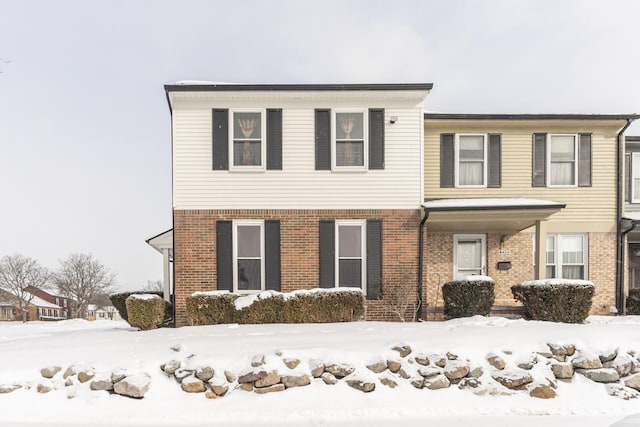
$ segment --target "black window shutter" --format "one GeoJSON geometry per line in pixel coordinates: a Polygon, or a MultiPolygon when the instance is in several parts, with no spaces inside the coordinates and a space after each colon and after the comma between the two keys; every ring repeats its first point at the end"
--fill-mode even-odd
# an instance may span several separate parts
{"type": "Polygon", "coordinates": [[[501,134],[489,134],[488,155],[488,188],[497,188],[501,187],[501,134]]]}
{"type": "Polygon", "coordinates": [[[229,170],[228,151],[229,144],[228,133],[228,109],[213,109],[212,132],[212,146],[213,166],[213,170],[229,170]]]}
{"type": "Polygon", "coordinates": [[[591,134],[579,134],[578,161],[578,186],[583,187],[590,187],[592,184],[592,149],[591,134]]]}
{"type": "Polygon", "coordinates": [[[625,154],[625,202],[631,202],[631,177],[632,173],[631,154],[625,154]]]}
{"type": "Polygon", "coordinates": [[[367,256],[366,260],[367,268],[367,299],[373,300],[382,298],[382,220],[367,220],[367,228],[366,232],[367,238],[367,256]]]}
{"type": "Polygon", "coordinates": [[[369,169],[384,169],[385,133],[385,114],[384,109],[369,109],[369,169]]]}
{"type": "Polygon", "coordinates": [[[278,220],[265,220],[265,289],[270,290],[281,291],[281,274],[280,221],[278,220]]]}
{"type": "Polygon", "coordinates": [[[533,135],[532,170],[532,187],[546,187],[546,133],[537,133],[533,135]]]}
{"type": "Polygon", "coordinates": [[[233,289],[233,265],[232,242],[232,221],[217,221],[216,228],[216,252],[217,274],[217,289],[232,291],[233,289]]]}
{"type": "Polygon", "coordinates": [[[454,187],[454,175],[455,167],[454,163],[455,159],[454,152],[454,134],[441,134],[440,155],[440,188],[449,188],[454,187]]]}
{"type": "Polygon", "coordinates": [[[321,288],[331,288],[335,287],[335,221],[331,220],[322,220],[319,224],[319,279],[321,288]]]}
{"type": "Polygon", "coordinates": [[[315,170],[331,170],[331,147],[330,110],[326,109],[315,109],[315,170]]]}
{"type": "Polygon", "coordinates": [[[282,109],[267,109],[267,140],[266,144],[267,154],[267,170],[282,170],[282,109]]]}

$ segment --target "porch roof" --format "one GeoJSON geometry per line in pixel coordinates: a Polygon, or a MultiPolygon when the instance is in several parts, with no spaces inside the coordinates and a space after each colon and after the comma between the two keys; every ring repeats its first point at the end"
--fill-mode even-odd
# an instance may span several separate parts
{"type": "Polygon", "coordinates": [[[159,252],[162,253],[163,249],[169,249],[169,255],[172,260],[173,258],[173,229],[169,229],[161,233],[146,240],[146,244],[147,243],[159,252]]]}
{"type": "Polygon", "coordinates": [[[564,208],[567,204],[546,200],[523,198],[467,198],[465,199],[441,199],[425,201],[422,205],[428,217],[427,223],[429,230],[438,231],[485,232],[517,232],[535,225],[537,221],[544,220],[564,208]]]}

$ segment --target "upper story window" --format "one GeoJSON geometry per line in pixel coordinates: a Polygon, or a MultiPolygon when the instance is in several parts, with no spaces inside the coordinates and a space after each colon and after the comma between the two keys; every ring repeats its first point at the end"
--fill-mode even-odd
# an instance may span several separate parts
{"type": "Polygon", "coordinates": [[[366,141],[367,141],[367,126],[366,116],[364,111],[339,111],[334,111],[333,130],[333,145],[334,143],[333,169],[338,170],[363,170],[367,169],[367,163],[368,153],[366,141]]]}
{"type": "Polygon", "coordinates": [[[631,166],[631,203],[640,203],[640,152],[633,152],[631,158],[632,159],[631,166]]]}
{"type": "Polygon", "coordinates": [[[592,135],[587,133],[575,134],[557,134],[535,133],[533,137],[532,172],[532,187],[590,187],[592,183],[592,135]]]}
{"type": "Polygon", "coordinates": [[[552,135],[548,135],[549,164],[548,168],[549,172],[548,181],[548,186],[575,186],[577,181],[577,166],[578,161],[577,156],[577,135],[552,135]]]}
{"type": "Polygon", "coordinates": [[[249,111],[237,110],[231,112],[232,127],[231,138],[231,146],[230,148],[232,169],[243,170],[264,170],[265,158],[265,149],[264,136],[266,133],[266,124],[263,111],[249,111]]]}
{"type": "Polygon", "coordinates": [[[456,165],[457,169],[456,178],[456,187],[482,187],[486,186],[486,178],[487,172],[486,168],[487,152],[486,146],[487,142],[486,134],[456,134],[456,165]]]}

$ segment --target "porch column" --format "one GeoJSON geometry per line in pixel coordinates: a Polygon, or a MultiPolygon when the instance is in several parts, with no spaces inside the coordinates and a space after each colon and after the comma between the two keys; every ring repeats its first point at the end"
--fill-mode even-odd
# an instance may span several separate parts
{"type": "Polygon", "coordinates": [[[542,279],[546,278],[546,232],[547,226],[546,221],[542,220],[537,220],[535,226],[535,234],[536,238],[535,245],[535,254],[536,260],[535,264],[534,279],[542,279]]]}
{"type": "Polygon", "coordinates": [[[164,274],[163,281],[163,294],[164,298],[167,302],[171,302],[170,287],[170,269],[169,252],[169,248],[162,248],[163,262],[163,270],[164,274]]]}

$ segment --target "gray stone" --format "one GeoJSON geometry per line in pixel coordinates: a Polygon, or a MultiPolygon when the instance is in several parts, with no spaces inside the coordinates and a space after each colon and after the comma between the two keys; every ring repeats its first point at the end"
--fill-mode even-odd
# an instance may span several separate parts
{"type": "Polygon", "coordinates": [[[286,375],[281,377],[281,381],[285,386],[285,388],[299,387],[309,385],[311,381],[311,379],[308,375],[304,374],[297,375],[286,375]]]}
{"type": "Polygon", "coordinates": [[[502,370],[506,367],[506,364],[503,358],[498,355],[494,354],[490,354],[486,356],[486,358],[487,362],[492,366],[497,369],[502,370]]]}
{"type": "Polygon", "coordinates": [[[450,360],[458,360],[459,356],[456,354],[451,352],[447,352],[446,355],[447,359],[450,360]]]}
{"type": "Polygon", "coordinates": [[[62,370],[63,369],[59,366],[50,366],[52,367],[47,367],[40,370],[42,377],[49,379],[53,378],[56,374],[62,370]]]}
{"type": "Polygon", "coordinates": [[[424,387],[425,379],[421,376],[415,376],[410,378],[409,377],[409,381],[412,386],[418,389],[422,389],[424,387]]]}
{"type": "Polygon", "coordinates": [[[391,378],[387,377],[384,377],[380,379],[381,384],[393,389],[394,388],[398,385],[396,381],[391,378]]]}
{"type": "Polygon", "coordinates": [[[321,378],[325,384],[330,385],[335,385],[338,381],[336,377],[333,374],[326,372],[321,375],[321,378]]]}
{"type": "Polygon", "coordinates": [[[254,388],[252,383],[244,383],[240,384],[239,388],[242,390],[250,392],[253,391],[254,388]]]}
{"type": "Polygon", "coordinates": [[[340,379],[345,377],[345,376],[349,375],[355,371],[354,367],[348,364],[344,363],[336,363],[325,366],[325,371],[333,374],[336,378],[340,379]]]}
{"type": "Polygon", "coordinates": [[[16,390],[21,388],[21,386],[19,385],[14,385],[0,385],[0,394],[3,394],[10,393],[16,390]]]}
{"type": "Polygon", "coordinates": [[[284,359],[283,360],[284,364],[290,369],[294,369],[299,365],[301,361],[299,359],[295,358],[286,358],[284,359]]]}
{"type": "Polygon", "coordinates": [[[390,372],[395,373],[399,372],[402,366],[401,362],[397,360],[393,359],[389,359],[388,361],[387,359],[387,366],[390,372]]]}
{"type": "Polygon", "coordinates": [[[529,392],[529,395],[536,398],[544,399],[555,398],[556,394],[555,390],[551,387],[547,385],[543,384],[537,384],[532,387],[529,392]]]}
{"type": "Polygon", "coordinates": [[[113,371],[111,375],[111,382],[114,384],[120,381],[126,377],[126,371],[122,370],[123,369],[120,369],[113,371]]]}
{"type": "Polygon", "coordinates": [[[466,389],[471,388],[475,389],[481,385],[481,383],[478,378],[468,377],[466,378],[461,379],[461,380],[458,384],[458,388],[461,389],[466,389]]]}
{"type": "Polygon", "coordinates": [[[256,355],[252,358],[251,365],[253,367],[258,367],[263,365],[266,363],[265,360],[265,355],[263,354],[258,354],[260,355],[256,355]]]}
{"type": "Polygon", "coordinates": [[[226,370],[225,369],[224,373],[226,380],[231,383],[235,382],[237,380],[237,376],[232,371],[226,370]]]}
{"type": "Polygon", "coordinates": [[[469,371],[468,377],[474,378],[478,378],[482,376],[483,372],[483,371],[482,367],[478,366],[474,367],[472,367],[470,373],[469,371]]]}
{"type": "Polygon", "coordinates": [[[505,387],[511,389],[519,389],[527,384],[531,383],[533,379],[529,372],[519,369],[509,369],[507,370],[499,371],[492,373],[492,378],[501,384],[505,387]]]}
{"type": "Polygon", "coordinates": [[[553,357],[553,354],[551,352],[543,351],[537,351],[536,353],[542,357],[549,359],[553,357]]]}
{"type": "Polygon", "coordinates": [[[69,366],[65,371],[63,375],[63,379],[67,379],[69,377],[77,374],[77,372],[78,368],[75,366],[69,366]]]}
{"type": "Polygon", "coordinates": [[[444,374],[448,379],[452,381],[460,379],[466,376],[470,371],[468,363],[454,359],[450,359],[444,368],[444,374]]]}
{"type": "Polygon", "coordinates": [[[277,371],[273,370],[268,372],[266,376],[256,380],[254,383],[254,387],[258,388],[262,388],[271,386],[276,384],[280,382],[280,376],[277,371]]]}
{"type": "Polygon", "coordinates": [[[143,398],[145,394],[148,390],[150,385],[150,377],[145,374],[134,374],[126,377],[114,385],[114,392],[120,395],[136,398],[143,398]]]}
{"type": "Polygon", "coordinates": [[[205,383],[200,379],[199,379],[193,375],[183,379],[181,383],[181,389],[188,393],[202,393],[206,391],[205,383]]]}
{"type": "Polygon", "coordinates": [[[422,377],[426,378],[430,378],[443,373],[443,368],[439,368],[434,366],[428,366],[426,367],[422,367],[418,368],[418,372],[422,377]]]}
{"type": "Polygon", "coordinates": [[[87,371],[82,371],[78,373],[78,379],[80,383],[84,383],[94,378],[95,374],[92,370],[85,370],[87,371]]]}
{"type": "Polygon", "coordinates": [[[109,391],[113,390],[113,383],[110,378],[101,378],[103,379],[98,379],[91,382],[90,385],[90,389],[94,391],[109,391]]]}
{"type": "Polygon", "coordinates": [[[54,389],[53,385],[47,384],[38,384],[37,387],[37,392],[43,394],[48,393],[54,389]]]}
{"type": "Polygon", "coordinates": [[[621,378],[630,374],[633,368],[633,363],[632,359],[628,356],[623,354],[619,354],[616,358],[610,362],[610,367],[616,370],[621,378]]]}
{"type": "Polygon", "coordinates": [[[283,391],[285,390],[285,388],[284,384],[279,383],[277,384],[272,385],[265,387],[260,388],[256,388],[255,387],[254,392],[258,394],[264,394],[283,391]]]}
{"type": "Polygon", "coordinates": [[[547,344],[552,354],[556,356],[570,356],[574,354],[575,350],[575,345],[571,344],[548,343],[547,344]]]}
{"type": "Polygon", "coordinates": [[[606,389],[608,394],[612,396],[622,398],[620,399],[626,400],[635,399],[639,397],[639,393],[635,390],[615,383],[613,384],[606,384],[606,389]]]}
{"type": "Polygon", "coordinates": [[[180,344],[176,344],[169,348],[176,352],[180,352],[185,348],[180,344]]]}
{"type": "Polygon", "coordinates": [[[571,361],[574,368],[579,369],[595,369],[602,368],[602,363],[598,355],[593,352],[586,350],[582,350],[575,355],[571,361]]]}
{"type": "Polygon", "coordinates": [[[617,356],[618,354],[618,350],[619,349],[616,348],[612,349],[608,349],[598,352],[598,355],[602,363],[614,360],[617,356]]]}
{"type": "Polygon", "coordinates": [[[398,374],[401,378],[406,379],[407,379],[411,378],[411,374],[405,368],[401,368],[398,372],[398,374]]]}
{"type": "Polygon", "coordinates": [[[371,392],[376,389],[375,388],[375,383],[371,382],[361,379],[350,379],[345,382],[351,387],[357,390],[367,393],[371,392]]]}
{"type": "Polygon", "coordinates": [[[194,374],[194,370],[192,369],[187,369],[181,368],[177,370],[176,370],[174,374],[175,377],[178,382],[182,382],[183,379],[188,377],[194,374]]]}
{"type": "Polygon", "coordinates": [[[168,375],[172,375],[179,369],[181,365],[180,361],[176,360],[170,360],[170,361],[162,365],[161,364],[161,369],[164,373],[168,375]]]}
{"type": "Polygon", "coordinates": [[[531,354],[528,358],[521,360],[518,361],[517,366],[522,369],[527,370],[531,370],[537,363],[537,357],[535,354],[531,354]]]}
{"type": "Polygon", "coordinates": [[[447,358],[445,356],[437,354],[433,354],[429,356],[430,362],[432,364],[438,367],[443,368],[444,368],[447,362],[447,358]]]}
{"type": "Polygon", "coordinates": [[[217,395],[215,396],[223,396],[227,393],[229,388],[228,387],[227,385],[211,385],[211,391],[217,395]]]}
{"type": "Polygon", "coordinates": [[[368,369],[375,373],[380,373],[386,370],[387,368],[387,364],[386,360],[380,357],[379,357],[370,361],[366,366],[368,369]]]}
{"type": "Polygon", "coordinates": [[[633,375],[625,380],[624,383],[625,386],[640,391],[640,373],[633,375]]]}
{"type": "Polygon", "coordinates": [[[213,378],[214,374],[214,370],[212,367],[208,366],[198,368],[195,372],[195,376],[199,379],[206,382],[213,378]]]}
{"type": "Polygon", "coordinates": [[[589,379],[595,382],[604,383],[608,383],[617,382],[620,378],[618,373],[615,369],[609,368],[600,368],[596,369],[578,369],[577,372],[589,379]]]}
{"type": "Polygon", "coordinates": [[[67,378],[64,383],[65,387],[69,387],[73,385],[74,384],[74,380],[73,382],[72,378],[67,378]]]}
{"type": "Polygon", "coordinates": [[[567,362],[559,362],[551,364],[551,368],[552,372],[557,379],[568,379],[572,378],[574,373],[574,369],[572,364],[567,362]]]}
{"type": "Polygon", "coordinates": [[[451,384],[449,379],[445,375],[441,374],[434,377],[424,379],[424,387],[431,390],[435,390],[439,389],[448,388],[451,384]]]}
{"type": "Polygon", "coordinates": [[[313,359],[309,360],[309,366],[311,373],[311,374],[314,378],[318,378],[324,374],[325,368],[324,364],[320,361],[316,359],[313,359]]]}
{"type": "Polygon", "coordinates": [[[407,344],[399,344],[392,347],[392,350],[397,351],[402,358],[406,357],[407,356],[412,352],[412,348],[407,344]]]}
{"type": "Polygon", "coordinates": [[[425,366],[429,365],[430,361],[429,362],[429,357],[427,354],[423,353],[420,353],[415,356],[415,361],[419,364],[425,366]]]}
{"type": "Polygon", "coordinates": [[[249,372],[248,372],[239,376],[238,379],[238,384],[252,383],[267,376],[268,375],[267,371],[263,370],[254,370],[249,372]]]}

